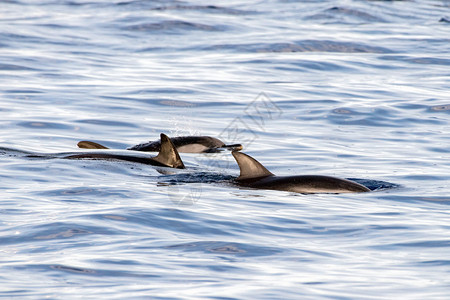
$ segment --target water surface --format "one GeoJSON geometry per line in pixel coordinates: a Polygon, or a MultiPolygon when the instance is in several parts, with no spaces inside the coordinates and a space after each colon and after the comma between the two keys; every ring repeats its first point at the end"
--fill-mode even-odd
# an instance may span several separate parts
{"type": "Polygon", "coordinates": [[[449,1],[234,1],[206,4],[201,1],[5,1],[0,4],[0,193],[1,297],[31,298],[278,299],[443,299],[449,296],[450,249],[449,186],[450,175],[449,22],[449,1]],[[215,136],[229,143],[242,143],[245,151],[278,175],[317,174],[393,183],[397,186],[362,194],[301,195],[286,192],[245,189],[231,184],[240,171],[230,154],[181,154],[188,170],[165,174],[150,166],[106,161],[36,159],[26,158],[20,150],[48,153],[74,151],[79,140],[92,140],[118,150],[157,138],[162,131],[170,136],[197,134],[215,136]]]}

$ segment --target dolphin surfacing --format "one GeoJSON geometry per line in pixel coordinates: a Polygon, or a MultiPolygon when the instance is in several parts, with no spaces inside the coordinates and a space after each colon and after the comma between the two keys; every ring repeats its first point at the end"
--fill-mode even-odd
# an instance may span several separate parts
{"type": "MultiPolygon", "coordinates": [[[[186,153],[218,152],[220,151],[220,148],[228,148],[231,150],[241,150],[243,146],[239,144],[227,145],[222,141],[216,138],[208,136],[181,136],[171,138],[171,140],[179,152],[186,153]]],[[[140,144],[127,148],[128,150],[147,151],[159,151],[161,141],[154,141],[140,144]]]]}
{"type": "MultiPolygon", "coordinates": [[[[222,141],[216,138],[208,136],[182,136],[176,137],[169,138],[179,153],[210,153],[223,151],[225,149],[232,151],[237,151],[243,148],[241,144],[235,144],[227,145],[222,141]]],[[[127,148],[127,150],[131,150],[149,152],[156,152],[160,151],[161,145],[161,140],[156,141],[152,141],[140,144],[127,148]]],[[[106,147],[93,141],[81,141],[77,144],[79,148],[90,149],[109,149],[106,147]]]]}
{"type": "MultiPolygon", "coordinates": [[[[135,156],[131,155],[113,153],[103,152],[93,152],[89,153],[73,154],[62,157],[62,158],[67,159],[100,159],[107,160],[105,159],[119,160],[140,163],[157,166],[169,167],[174,168],[184,169],[185,167],[181,159],[177,150],[168,136],[162,133],[161,134],[161,146],[158,155],[154,157],[135,156]]],[[[92,142],[87,143],[94,143],[94,146],[98,145],[104,148],[94,147],[90,148],[99,149],[108,149],[100,145],[92,142]]]]}
{"type": "Polygon", "coordinates": [[[315,193],[345,193],[366,192],[370,191],[367,187],[352,181],[335,177],[315,175],[277,176],[270,172],[260,163],[249,155],[234,150],[232,153],[238,164],[240,169],[240,176],[235,180],[238,185],[251,188],[277,190],[308,194],[315,193]]]}

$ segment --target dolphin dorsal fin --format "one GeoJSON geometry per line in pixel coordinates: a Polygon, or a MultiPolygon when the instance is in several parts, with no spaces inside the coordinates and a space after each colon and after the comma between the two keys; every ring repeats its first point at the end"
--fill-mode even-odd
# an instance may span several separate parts
{"type": "Polygon", "coordinates": [[[168,136],[162,133],[161,132],[160,138],[161,136],[161,145],[160,150],[157,156],[153,158],[154,160],[159,162],[160,163],[169,167],[175,168],[184,169],[185,167],[180,157],[178,152],[174,146],[172,142],[168,136]]]}
{"type": "Polygon", "coordinates": [[[94,142],[88,141],[81,141],[76,145],[80,148],[87,149],[108,149],[108,148],[100,144],[94,142]]]}
{"type": "Polygon", "coordinates": [[[271,176],[275,176],[271,172],[266,169],[263,165],[253,158],[246,154],[238,151],[233,151],[232,154],[236,160],[240,169],[240,175],[236,180],[243,180],[271,176]]]}

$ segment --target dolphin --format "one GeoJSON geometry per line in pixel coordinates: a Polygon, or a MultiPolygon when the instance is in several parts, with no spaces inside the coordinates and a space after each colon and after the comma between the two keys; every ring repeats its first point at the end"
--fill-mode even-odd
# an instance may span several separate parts
{"type": "Polygon", "coordinates": [[[158,155],[154,157],[148,157],[147,154],[136,152],[131,155],[131,151],[123,151],[122,153],[115,151],[108,150],[95,152],[73,153],[64,153],[55,155],[39,154],[31,154],[27,157],[49,157],[47,158],[56,157],[66,159],[90,159],[113,160],[119,160],[139,163],[157,166],[168,167],[172,168],[185,169],[184,164],[180,157],[178,152],[168,136],[162,133],[160,134],[161,141],[161,146],[158,155]]]}
{"type": "MultiPolygon", "coordinates": [[[[216,138],[208,136],[181,136],[179,137],[170,138],[178,152],[185,153],[204,153],[219,152],[224,149],[228,149],[232,151],[238,151],[243,149],[242,144],[237,144],[227,145],[222,141],[216,138]]],[[[143,151],[148,152],[159,152],[161,145],[161,140],[157,141],[152,141],[145,143],[140,144],[127,148],[127,150],[143,151]]],[[[97,143],[89,141],[81,141],[77,144],[79,148],[92,149],[107,149],[107,147],[97,143]]]]}
{"type": "Polygon", "coordinates": [[[301,193],[305,194],[320,193],[343,193],[366,192],[371,191],[366,187],[353,181],[334,177],[313,175],[279,176],[275,175],[268,170],[260,163],[249,155],[233,150],[232,154],[236,160],[240,169],[240,176],[235,179],[236,183],[241,186],[262,189],[277,190],[301,193]]]}

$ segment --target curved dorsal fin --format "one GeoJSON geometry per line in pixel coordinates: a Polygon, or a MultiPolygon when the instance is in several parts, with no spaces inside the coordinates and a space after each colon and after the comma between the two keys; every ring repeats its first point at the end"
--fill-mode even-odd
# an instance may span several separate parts
{"type": "Polygon", "coordinates": [[[233,151],[232,154],[236,160],[239,166],[240,170],[240,175],[236,180],[243,180],[257,178],[271,176],[275,176],[271,172],[266,169],[263,165],[253,158],[246,154],[238,151],[233,151]]]}
{"type": "Polygon", "coordinates": [[[108,149],[108,148],[100,144],[94,142],[88,141],[81,141],[76,145],[80,148],[87,149],[108,149]]]}
{"type": "Polygon", "coordinates": [[[181,159],[177,150],[176,149],[168,136],[162,133],[161,132],[160,138],[161,136],[161,147],[159,152],[157,156],[152,159],[160,163],[169,167],[184,169],[185,167],[181,159]]]}

